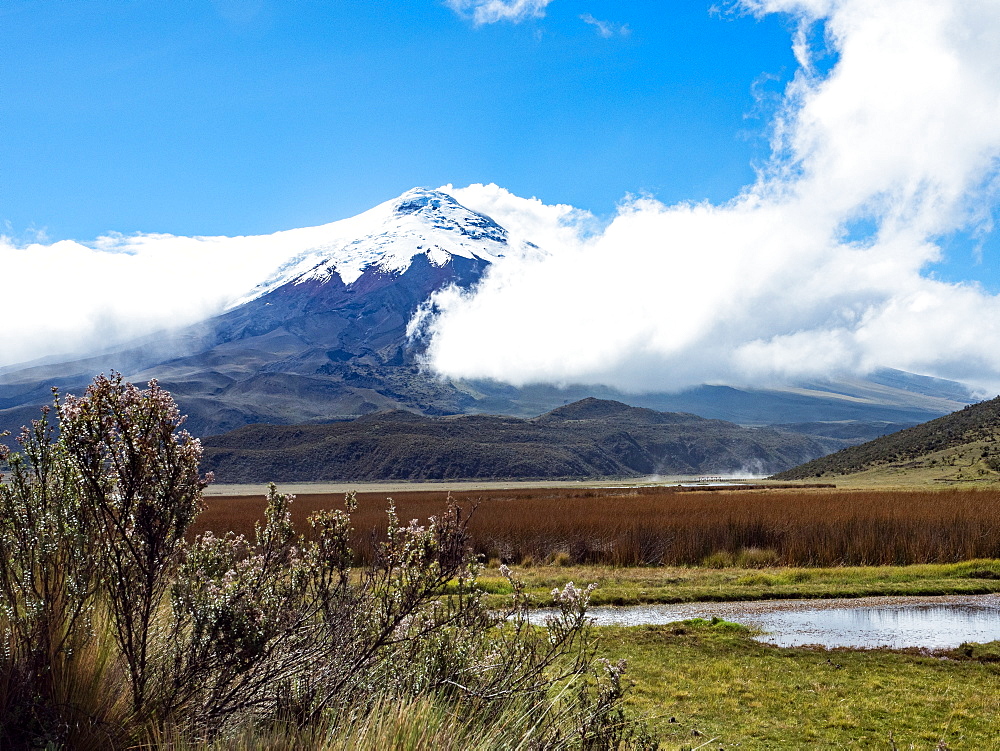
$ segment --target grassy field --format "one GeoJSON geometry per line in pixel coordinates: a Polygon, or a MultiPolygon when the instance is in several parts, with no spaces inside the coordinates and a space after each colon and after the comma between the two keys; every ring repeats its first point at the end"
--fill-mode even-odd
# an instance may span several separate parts
{"type": "Polygon", "coordinates": [[[756,643],[751,632],[735,624],[694,621],[661,626],[600,629],[601,652],[611,659],[626,658],[629,662],[628,676],[634,683],[630,699],[632,706],[651,720],[666,749],[944,749],[978,751],[1000,749],[1000,663],[880,650],[869,651],[784,649],[756,643]]]}
{"type": "Polygon", "coordinates": [[[917,460],[887,463],[868,470],[847,475],[834,475],[813,479],[835,482],[839,487],[852,489],[937,488],[949,487],[965,489],[995,487],[1000,477],[987,460],[996,450],[996,440],[986,441],[976,441],[963,445],[929,453],[917,460]]]}
{"type": "MultiPolygon", "coordinates": [[[[513,567],[514,574],[525,583],[527,592],[539,603],[547,602],[550,591],[571,581],[577,584],[594,583],[598,585],[592,594],[591,603],[599,605],[619,605],[708,601],[726,601],[910,595],[916,596],[1000,593],[1000,560],[974,560],[955,564],[926,564],[907,566],[802,568],[793,567],[747,568],[564,566],[513,567]]],[[[495,568],[487,568],[479,581],[499,604],[511,587],[495,568]]]]}

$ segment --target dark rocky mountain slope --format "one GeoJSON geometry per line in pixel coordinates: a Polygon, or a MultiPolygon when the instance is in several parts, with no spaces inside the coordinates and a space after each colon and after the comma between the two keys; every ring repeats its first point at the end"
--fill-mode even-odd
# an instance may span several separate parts
{"type": "Polygon", "coordinates": [[[252,425],[205,439],[204,468],[214,471],[219,482],[493,478],[535,478],[621,476],[680,474],[766,473],[785,468],[844,445],[838,439],[818,439],[761,428],[750,428],[682,413],[664,413],[591,397],[531,419],[486,415],[427,417],[403,411],[385,412],[327,425],[252,425]]]}

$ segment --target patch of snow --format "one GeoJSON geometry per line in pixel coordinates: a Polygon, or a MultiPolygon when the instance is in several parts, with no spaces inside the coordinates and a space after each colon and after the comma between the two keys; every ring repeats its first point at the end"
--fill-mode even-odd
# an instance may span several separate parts
{"type": "Polygon", "coordinates": [[[416,255],[424,254],[434,266],[444,266],[453,257],[482,260],[493,263],[511,253],[535,253],[539,250],[530,243],[511,243],[507,231],[489,217],[466,208],[448,194],[438,191],[416,188],[354,217],[324,225],[276,233],[267,239],[294,250],[268,278],[229,307],[236,307],[266,294],[288,283],[298,284],[311,280],[329,281],[336,273],[345,284],[352,284],[369,268],[373,266],[382,271],[400,273],[407,269],[416,255]]]}

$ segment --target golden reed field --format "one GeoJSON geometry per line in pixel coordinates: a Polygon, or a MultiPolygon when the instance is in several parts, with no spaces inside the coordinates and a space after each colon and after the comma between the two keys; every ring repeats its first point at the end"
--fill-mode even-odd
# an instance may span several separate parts
{"type": "MultiPolygon", "coordinates": [[[[902,565],[1000,557],[1000,490],[953,490],[909,491],[800,489],[736,490],[682,492],[670,487],[635,488],[482,490],[452,494],[451,499],[471,515],[469,523],[476,551],[486,558],[517,564],[553,561],[615,565],[719,565],[737,556],[744,564],[814,566],[859,565],[902,565]]],[[[218,534],[229,530],[252,536],[255,522],[263,517],[264,496],[207,497],[207,508],[196,521],[191,535],[210,529],[218,534]]],[[[361,564],[370,557],[374,537],[385,531],[387,493],[359,493],[354,520],[354,546],[361,564]]],[[[401,521],[422,520],[445,509],[449,495],[437,491],[410,491],[391,494],[401,521]]],[[[306,531],[305,518],[318,509],[343,506],[342,494],[300,495],[291,506],[296,528],[306,531]]]]}

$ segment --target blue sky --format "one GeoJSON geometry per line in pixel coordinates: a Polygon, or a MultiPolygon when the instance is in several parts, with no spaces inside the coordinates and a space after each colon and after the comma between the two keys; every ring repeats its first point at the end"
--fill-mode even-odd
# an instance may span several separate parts
{"type": "Polygon", "coordinates": [[[516,193],[609,215],[626,193],[649,192],[669,203],[682,200],[726,201],[754,178],[752,165],[767,157],[770,114],[796,65],[789,44],[789,19],[714,12],[705,0],[630,2],[559,0],[544,8],[544,17],[479,25],[436,0],[375,1],[157,0],[7,0],[0,10],[0,128],[0,219],[11,237],[42,229],[52,239],[88,240],[108,231],[225,234],[261,233],[326,222],[360,212],[413,186],[494,182],[516,193]]]}
{"type": "Polygon", "coordinates": [[[195,236],[262,235],[349,217],[416,186],[450,186],[458,199],[544,246],[545,258],[499,265],[472,294],[443,296],[429,325],[431,367],[454,377],[490,377],[509,382],[601,383],[639,391],[679,388],[699,383],[762,384],[866,373],[883,366],[965,381],[993,393],[1000,391],[1000,241],[994,228],[1000,193],[1000,0],[762,0],[621,2],[598,0],[408,0],[401,2],[234,0],[6,0],[0,9],[0,249],[9,310],[32,305],[36,281],[44,278],[50,305],[0,334],[0,365],[201,320],[243,296],[258,270],[239,249],[278,241],[231,242],[195,236]]]}

